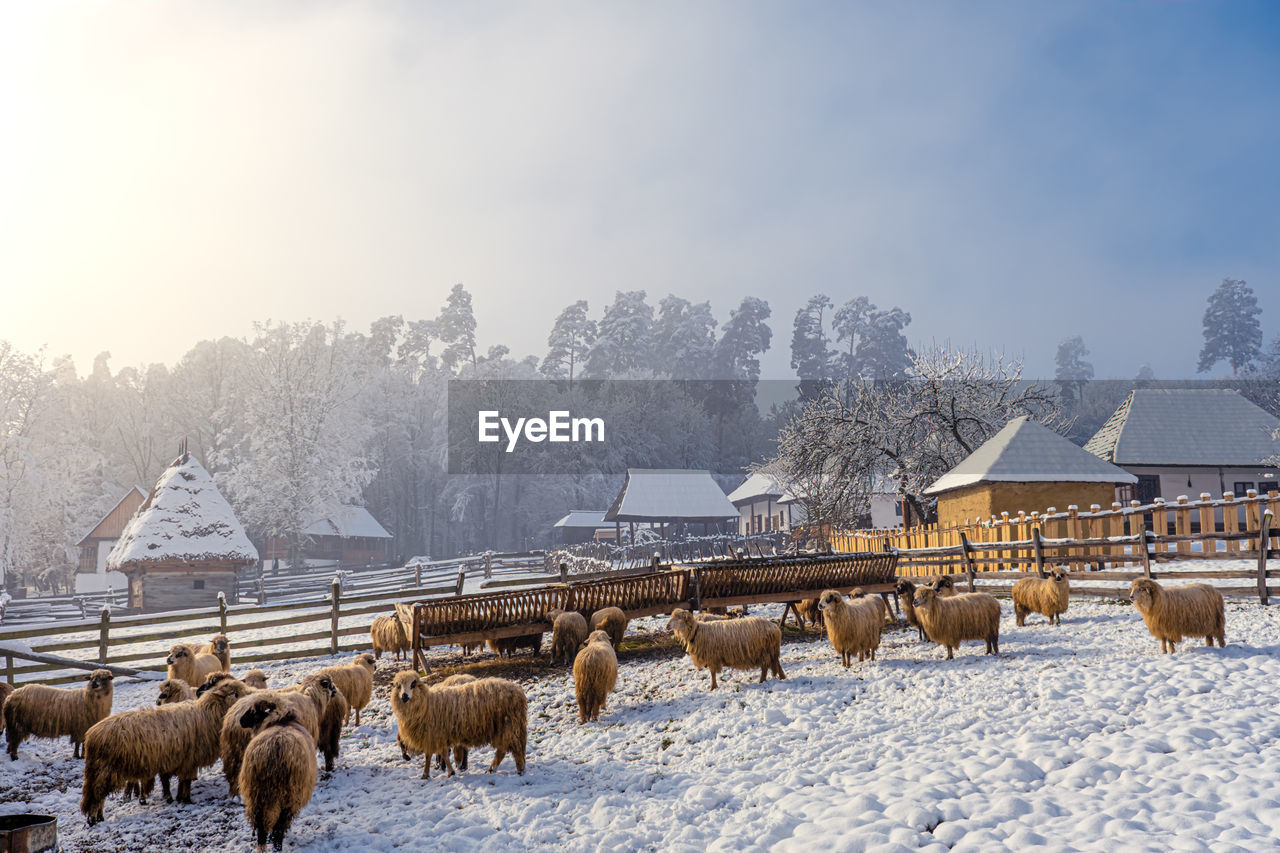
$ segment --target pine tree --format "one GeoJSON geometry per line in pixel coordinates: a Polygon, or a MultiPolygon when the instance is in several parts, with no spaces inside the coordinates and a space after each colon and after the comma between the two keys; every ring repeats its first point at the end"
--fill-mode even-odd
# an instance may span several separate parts
{"type": "Polygon", "coordinates": [[[913,354],[902,331],[911,321],[910,314],[897,307],[881,311],[872,309],[866,319],[865,327],[854,354],[854,366],[858,375],[865,379],[880,380],[890,380],[904,378],[910,370],[913,354]]]}
{"type": "Polygon", "coordinates": [[[459,365],[469,362],[473,368],[477,365],[476,342],[476,323],[472,307],[472,298],[461,283],[454,285],[445,305],[434,325],[434,330],[440,341],[446,345],[440,359],[448,370],[456,370],[459,365]]]}
{"type": "Polygon", "coordinates": [[[875,308],[866,296],[859,296],[847,302],[835,312],[833,326],[837,342],[843,345],[838,357],[839,365],[838,375],[841,379],[848,380],[857,378],[859,374],[858,361],[856,357],[857,349],[867,330],[868,316],[875,308]]]}
{"type": "Polygon", "coordinates": [[[632,372],[651,369],[653,308],[647,304],[645,290],[616,292],[615,300],[605,311],[597,327],[597,337],[587,356],[584,375],[599,378],[616,378],[632,372]]]}
{"type": "Polygon", "coordinates": [[[715,331],[716,324],[709,302],[693,304],[682,298],[670,294],[660,302],[658,316],[653,328],[653,368],[656,373],[676,379],[691,379],[706,378],[716,344],[715,331]]]}
{"type": "Polygon", "coordinates": [[[1198,372],[1208,372],[1218,361],[1226,361],[1231,365],[1233,376],[1261,355],[1262,337],[1257,300],[1252,290],[1244,281],[1226,278],[1208,299],[1208,306],[1203,316],[1203,328],[1204,344],[1199,354],[1198,372]]]}
{"type": "Polygon", "coordinates": [[[1084,357],[1089,354],[1081,336],[1071,336],[1060,340],[1055,358],[1055,380],[1079,381],[1092,379],[1094,375],[1094,368],[1084,357]]]}
{"type": "Polygon", "coordinates": [[[725,380],[746,380],[753,384],[759,380],[760,372],[759,356],[768,350],[771,342],[772,332],[766,321],[772,315],[768,301],[753,297],[745,297],[736,310],[731,311],[720,339],[716,344],[714,358],[714,378],[725,380]]]}
{"type": "Polygon", "coordinates": [[[791,347],[791,366],[801,381],[800,386],[803,395],[807,395],[832,377],[832,353],[828,346],[829,338],[824,327],[824,313],[833,306],[831,299],[822,293],[810,298],[804,307],[798,310],[794,320],[791,347]]]}
{"type": "Polygon", "coordinates": [[[596,337],[596,324],[588,316],[589,304],[584,300],[579,300],[564,309],[556,319],[547,340],[549,349],[541,364],[540,371],[550,378],[567,378],[571,384],[596,337]]]}

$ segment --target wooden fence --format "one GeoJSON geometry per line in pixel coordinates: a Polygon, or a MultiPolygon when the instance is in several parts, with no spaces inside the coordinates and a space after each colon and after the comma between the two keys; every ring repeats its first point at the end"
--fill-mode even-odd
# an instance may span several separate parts
{"type": "Polygon", "coordinates": [[[1225,596],[1257,596],[1263,605],[1280,590],[1269,585],[1280,573],[1268,567],[1268,560],[1280,558],[1272,532],[1275,505],[1280,508],[1280,497],[1274,492],[1264,496],[1252,491],[1238,501],[1230,492],[1217,501],[1204,494],[1194,503],[1181,496],[1173,505],[1159,500],[1147,506],[1134,501],[1126,509],[1115,503],[1109,512],[1095,506],[1086,514],[1072,507],[1065,513],[1021,513],[947,529],[926,528],[882,531],[856,531],[832,537],[838,549],[879,550],[898,555],[898,576],[917,577],[947,574],[994,592],[1008,591],[1001,583],[1043,573],[1046,563],[1067,566],[1074,595],[1120,596],[1119,587],[1078,587],[1077,581],[1131,581],[1138,577],[1248,581],[1244,586],[1218,586],[1225,596]],[[1254,565],[1248,569],[1198,569],[1156,572],[1151,566],[1184,561],[1247,561],[1254,565]]]}

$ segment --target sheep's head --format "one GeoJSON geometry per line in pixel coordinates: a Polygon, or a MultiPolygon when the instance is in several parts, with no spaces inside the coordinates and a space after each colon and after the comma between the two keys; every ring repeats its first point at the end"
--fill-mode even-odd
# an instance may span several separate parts
{"type": "Polygon", "coordinates": [[[190,651],[184,644],[179,644],[172,647],[166,661],[167,664],[171,666],[176,664],[180,659],[190,657],[190,651]]]}
{"type": "Polygon", "coordinates": [[[938,591],[930,587],[921,587],[915,591],[913,602],[914,607],[927,608],[933,605],[938,595],[938,591]]]}
{"type": "Polygon", "coordinates": [[[227,636],[223,634],[219,634],[212,639],[210,644],[212,649],[215,654],[225,654],[229,652],[229,640],[227,636]]]}
{"type": "Polygon", "coordinates": [[[392,698],[406,704],[412,701],[414,692],[423,684],[421,679],[414,670],[405,670],[396,675],[392,685],[392,698]]]}
{"type": "Polygon", "coordinates": [[[246,673],[243,679],[244,683],[249,686],[258,689],[266,689],[267,685],[267,679],[265,673],[259,669],[254,669],[246,673]]]}
{"type": "Polygon", "coordinates": [[[376,669],[376,659],[372,653],[362,653],[354,658],[354,664],[365,668],[372,672],[376,669]]]}
{"type": "Polygon", "coordinates": [[[843,604],[843,599],[839,592],[835,590],[825,590],[820,597],[818,605],[819,610],[824,612],[838,604],[843,604]]]}
{"type": "Polygon", "coordinates": [[[337,694],[337,690],[336,686],[328,675],[321,675],[316,680],[316,684],[326,693],[329,698],[333,698],[337,694]]]}
{"type": "Polygon", "coordinates": [[[182,700],[186,693],[182,684],[172,679],[167,679],[160,685],[158,695],[156,702],[157,706],[174,703],[182,700]]]}
{"type": "Polygon", "coordinates": [[[1062,567],[1057,567],[1051,573],[1051,578],[1056,583],[1063,583],[1067,581],[1067,572],[1062,567]]]}
{"type": "Polygon", "coordinates": [[[608,633],[602,630],[598,630],[591,632],[586,641],[587,644],[596,643],[603,643],[611,645],[611,639],[608,633]]]}
{"type": "Polygon", "coordinates": [[[261,699],[254,703],[241,715],[239,723],[242,728],[252,729],[257,727],[276,713],[278,707],[275,701],[270,699],[261,699]]]}
{"type": "Polygon", "coordinates": [[[1130,588],[1130,601],[1141,611],[1145,611],[1151,607],[1160,593],[1161,587],[1156,581],[1148,578],[1140,578],[1133,581],[1130,588]]]}
{"type": "Polygon", "coordinates": [[[557,617],[565,613],[564,609],[556,608],[546,612],[545,617],[546,621],[554,623],[557,617]]]}
{"type": "Polygon", "coordinates": [[[87,678],[88,682],[86,689],[90,692],[101,693],[109,693],[112,691],[114,675],[109,670],[103,669],[98,669],[91,672],[87,678]]]}
{"type": "Polygon", "coordinates": [[[906,579],[900,579],[895,586],[895,592],[899,595],[913,596],[916,588],[912,582],[906,579]]]}
{"type": "Polygon", "coordinates": [[[944,575],[934,580],[930,586],[936,591],[954,591],[954,582],[950,576],[944,575]]]}
{"type": "Polygon", "coordinates": [[[211,684],[207,681],[201,686],[202,694],[198,693],[200,700],[204,702],[217,704],[222,708],[224,713],[236,700],[248,694],[250,689],[241,681],[229,676],[211,684]]]}
{"type": "Polygon", "coordinates": [[[695,622],[693,615],[688,611],[677,607],[672,613],[666,626],[666,629],[671,631],[679,637],[687,634],[693,629],[695,622]]]}
{"type": "Polygon", "coordinates": [[[209,674],[204,681],[197,687],[196,694],[197,698],[211,689],[227,680],[234,680],[234,677],[229,673],[220,671],[209,674]]]}

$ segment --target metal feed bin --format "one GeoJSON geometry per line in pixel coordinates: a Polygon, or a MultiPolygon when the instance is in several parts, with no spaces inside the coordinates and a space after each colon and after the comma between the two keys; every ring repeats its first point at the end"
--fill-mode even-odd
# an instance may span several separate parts
{"type": "Polygon", "coordinates": [[[57,850],[57,825],[55,816],[36,814],[17,814],[13,815],[0,815],[0,853],[50,853],[57,850]]]}

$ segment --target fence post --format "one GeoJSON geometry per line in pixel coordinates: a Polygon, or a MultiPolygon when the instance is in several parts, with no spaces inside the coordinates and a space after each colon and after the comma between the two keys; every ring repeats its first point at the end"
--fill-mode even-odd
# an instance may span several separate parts
{"type": "Polygon", "coordinates": [[[659,573],[661,564],[660,555],[655,552],[652,557],[651,564],[651,569],[654,574],[659,573]]]}
{"type": "Polygon", "coordinates": [[[1257,574],[1257,578],[1260,603],[1264,605],[1269,605],[1269,594],[1267,586],[1267,554],[1269,547],[1269,536],[1270,526],[1273,519],[1273,512],[1268,508],[1262,515],[1259,536],[1259,550],[1257,574]]]}
{"type": "Polygon", "coordinates": [[[1144,524],[1140,528],[1138,546],[1140,549],[1145,578],[1151,578],[1150,552],[1148,544],[1149,542],[1149,534],[1144,524]]]}
{"type": "Polygon", "coordinates": [[[692,568],[690,572],[692,580],[693,593],[691,602],[694,610],[701,611],[701,570],[697,568],[692,568]]]}
{"type": "Polygon", "coordinates": [[[976,592],[976,585],[975,570],[970,541],[966,533],[962,530],[960,534],[963,553],[967,568],[969,592],[976,592]]]}
{"type": "Polygon", "coordinates": [[[421,578],[421,563],[415,565],[414,570],[414,588],[417,589],[422,587],[421,578]]]}
{"type": "Polygon", "coordinates": [[[568,573],[567,562],[560,562],[559,566],[560,582],[563,584],[567,584],[568,580],[567,575],[568,573]]]}
{"type": "Polygon", "coordinates": [[[14,660],[12,655],[6,655],[6,679],[8,684],[12,686],[15,684],[15,677],[14,660]]]}
{"type": "Polygon", "coordinates": [[[331,654],[337,655],[338,650],[338,630],[340,611],[341,587],[340,580],[336,577],[331,581],[331,599],[332,603],[331,622],[331,654]]]}
{"type": "Polygon", "coordinates": [[[413,664],[416,670],[420,673],[425,673],[427,670],[421,648],[421,634],[420,630],[421,616],[420,608],[415,604],[413,612],[413,639],[412,644],[413,664]]]}
{"type": "Polygon", "coordinates": [[[455,596],[461,596],[463,590],[465,578],[465,567],[460,565],[459,569],[455,592],[455,596]]]}
{"type": "Polygon", "coordinates": [[[264,573],[260,571],[258,579],[257,604],[260,606],[265,606],[266,602],[265,583],[264,573]]]}
{"type": "Polygon", "coordinates": [[[225,635],[227,630],[227,613],[228,607],[224,592],[219,591],[218,598],[218,604],[220,627],[220,633],[225,635]]]}
{"type": "Polygon", "coordinates": [[[1044,561],[1042,540],[1039,528],[1032,529],[1032,537],[1035,565],[1039,577],[1044,578],[1048,576],[1044,567],[1044,561]]]}
{"type": "Polygon", "coordinates": [[[492,578],[492,551],[486,551],[484,558],[484,576],[487,580],[492,578]]]}
{"type": "Polygon", "coordinates": [[[110,610],[108,606],[103,606],[101,611],[98,660],[100,664],[106,664],[109,641],[110,610]]]}

